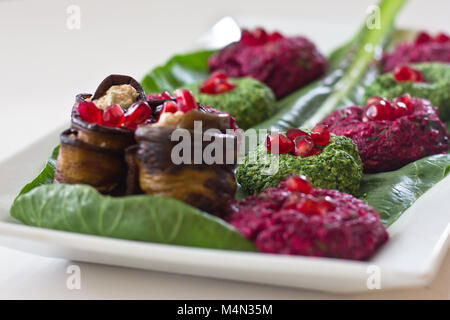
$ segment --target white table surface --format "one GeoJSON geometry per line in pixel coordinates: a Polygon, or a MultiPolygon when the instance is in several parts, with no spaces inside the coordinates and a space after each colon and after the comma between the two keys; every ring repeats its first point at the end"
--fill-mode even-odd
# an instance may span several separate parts
{"type": "MultiPolygon", "coordinates": [[[[337,1],[332,0],[296,1],[283,0],[271,1],[250,0],[205,1],[129,1],[67,1],[0,1],[0,106],[3,120],[0,129],[0,160],[4,159],[27,146],[67,120],[75,93],[91,92],[104,77],[111,73],[129,74],[139,79],[152,67],[165,61],[170,55],[193,48],[196,40],[223,16],[230,15],[243,25],[262,25],[291,33],[302,33],[312,37],[322,50],[327,51],[351,36],[362,22],[367,7],[374,2],[365,0],[337,1]],[[66,27],[67,7],[72,4],[78,5],[81,10],[81,29],[71,31],[66,27]]],[[[324,299],[334,298],[389,299],[450,299],[450,253],[446,257],[437,278],[428,287],[398,291],[374,292],[348,296],[339,296],[302,290],[193,277],[76,262],[59,259],[47,258],[0,247],[0,299],[120,299],[124,298],[141,299],[324,299]],[[67,267],[74,264],[81,268],[81,290],[67,290],[67,267]]],[[[398,18],[399,26],[450,31],[448,17],[450,2],[446,0],[419,1],[411,0],[398,18]]]]}

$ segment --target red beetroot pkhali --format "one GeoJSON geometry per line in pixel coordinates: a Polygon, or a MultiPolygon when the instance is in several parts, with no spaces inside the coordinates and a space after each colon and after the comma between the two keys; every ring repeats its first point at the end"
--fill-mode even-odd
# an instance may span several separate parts
{"type": "Polygon", "coordinates": [[[367,260],[372,256],[378,247],[388,240],[388,234],[384,225],[380,222],[378,213],[364,202],[348,194],[334,190],[316,189],[306,189],[310,193],[294,192],[290,191],[289,177],[276,188],[269,188],[260,194],[249,197],[240,202],[234,201],[229,202],[227,220],[246,237],[255,243],[256,247],[262,252],[283,254],[341,258],[359,260],[367,260]]]}
{"type": "Polygon", "coordinates": [[[250,76],[268,85],[274,92],[278,99],[300,88],[323,75],[327,67],[327,62],[325,58],[318,50],[312,42],[306,38],[301,36],[293,37],[286,37],[277,32],[269,34],[260,27],[252,31],[242,30],[241,40],[233,43],[227,46],[209,58],[209,68],[211,72],[219,70],[223,70],[231,77],[239,77],[250,76]]]}
{"type": "Polygon", "coordinates": [[[433,37],[426,33],[423,32],[419,34],[414,42],[401,43],[395,48],[394,52],[384,54],[382,64],[383,62],[383,71],[388,72],[393,71],[396,67],[406,65],[411,63],[428,62],[434,61],[439,62],[450,63],[450,37],[442,32],[433,37]]]}
{"type": "Polygon", "coordinates": [[[426,156],[445,152],[450,148],[449,135],[445,126],[439,118],[435,107],[427,100],[409,97],[409,95],[403,95],[392,100],[387,108],[385,103],[381,104],[383,98],[369,98],[369,105],[365,107],[357,106],[352,106],[332,112],[321,123],[329,126],[330,131],[335,134],[351,138],[358,148],[365,172],[379,172],[393,170],[426,156]]]}

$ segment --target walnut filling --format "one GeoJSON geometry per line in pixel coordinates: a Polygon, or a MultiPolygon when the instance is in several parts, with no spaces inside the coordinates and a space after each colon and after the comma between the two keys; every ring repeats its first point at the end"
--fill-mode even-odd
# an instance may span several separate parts
{"type": "Polygon", "coordinates": [[[120,105],[123,108],[127,108],[137,101],[139,94],[131,85],[127,84],[123,84],[121,85],[113,85],[106,91],[105,95],[97,99],[93,100],[97,107],[104,110],[109,106],[116,104],[120,105]]]}
{"type": "Polygon", "coordinates": [[[185,113],[181,111],[178,111],[174,113],[162,113],[157,123],[152,124],[153,127],[175,127],[180,123],[181,119],[185,114],[185,113]]]}

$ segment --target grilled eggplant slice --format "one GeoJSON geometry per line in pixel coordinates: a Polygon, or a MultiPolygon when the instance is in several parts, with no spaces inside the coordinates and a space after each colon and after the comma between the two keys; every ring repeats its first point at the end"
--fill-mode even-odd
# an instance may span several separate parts
{"type": "Polygon", "coordinates": [[[128,176],[127,181],[127,192],[131,194],[141,192],[171,197],[178,199],[198,208],[213,214],[221,215],[226,203],[233,198],[236,190],[236,184],[233,170],[237,158],[236,135],[224,133],[229,127],[229,117],[225,115],[219,115],[192,109],[184,115],[176,127],[161,127],[150,125],[139,128],[136,132],[137,145],[127,149],[128,176]],[[172,155],[173,148],[180,142],[171,140],[172,133],[179,128],[187,130],[190,134],[190,159],[184,163],[174,163],[172,155]],[[216,163],[206,163],[204,158],[195,159],[194,153],[199,151],[203,155],[205,148],[213,141],[218,141],[223,148],[221,159],[216,159],[216,163]],[[194,141],[195,134],[193,125],[194,121],[202,121],[201,139],[202,143],[198,147],[194,141]],[[204,132],[212,128],[218,129],[214,132],[204,132]]]}

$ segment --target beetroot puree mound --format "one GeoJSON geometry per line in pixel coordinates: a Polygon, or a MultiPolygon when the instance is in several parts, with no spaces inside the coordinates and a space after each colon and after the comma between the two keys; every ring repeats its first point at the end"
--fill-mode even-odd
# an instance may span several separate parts
{"type": "Polygon", "coordinates": [[[209,60],[209,68],[211,72],[218,70],[223,70],[231,77],[237,77],[250,76],[268,85],[273,91],[276,97],[280,98],[300,88],[321,76],[325,73],[327,65],[326,59],[317,49],[313,43],[306,38],[301,36],[293,37],[285,37],[278,33],[268,34],[262,29],[257,29],[252,32],[244,30],[240,41],[230,44],[212,56],[209,60]]]}
{"type": "Polygon", "coordinates": [[[390,53],[384,54],[382,64],[383,62],[383,72],[391,72],[395,67],[405,65],[412,63],[425,62],[439,62],[450,63],[450,38],[445,35],[438,36],[434,39],[423,33],[412,43],[402,43],[396,46],[394,52],[390,53]]]}
{"type": "Polygon", "coordinates": [[[445,126],[440,120],[437,114],[437,109],[426,99],[412,98],[412,107],[412,113],[392,120],[363,121],[364,108],[359,106],[352,106],[335,111],[325,118],[321,123],[329,126],[330,133],[351,138],[358,148],[365,172],[379,172],[393,170],[426,156],[446,152],[449,148],[449,136],[445,126]]]}
{"type": "Polygon", "coordinates": [[[231,202],[228,209],[228,221],[246,237],[253,242],[261,252],[282,254],[340,258],[358,260],[365,260],[372,256],[376,249],[388,240],[388,234],[384,226],[379,220],[378,213],[364,202],[348,194],[334,190],[314,189],[310,195],[317,197],[328,197],[335,205],[334,210],[318,215],[307,215],[295,209],[284,209],[283,206],[289,198],[298,194],[287,189],[286,182],[281,182],[278,188],[269,188],[260,194],[249,197],[239,203],[235,201],[231,202]]]}

